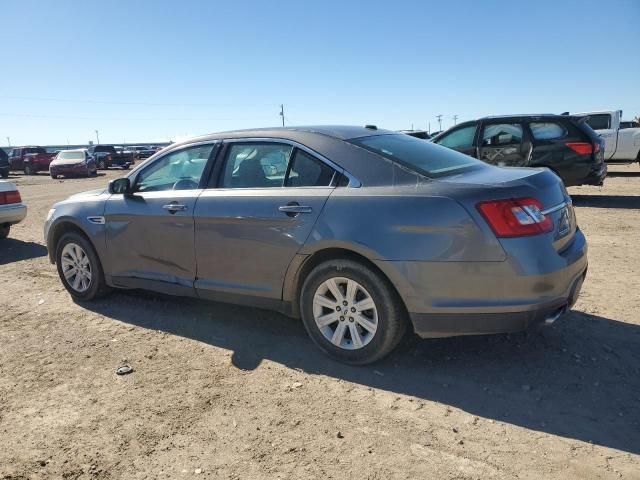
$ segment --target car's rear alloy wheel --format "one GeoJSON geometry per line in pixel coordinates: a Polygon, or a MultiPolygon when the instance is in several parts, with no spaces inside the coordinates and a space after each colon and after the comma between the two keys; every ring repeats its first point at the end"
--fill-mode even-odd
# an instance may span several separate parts
{"type": "Polygon", "coordinates": [[[107,168],[106,165],[106,163],[104,159],[102,159],[98,161],[98,165],[97,168],[103,170],[107,168]]]}
{"type": "Polygon", "coordinates": [[[24,171],[25,175],[34,175],[35,173],[35,172],[34,168],[30,165],[26,165],[24,168],[24,171]]]}
{"type": "Polygon", "coordinates": [[[91,300],[100,296],[108,291],[99,259],[91,243],[83,236],[75,232],[70,232],[63,235],[58,242],[56,249],[56,262],[59,275],[65,287],[73,297],[79,300],[91,300]]]}
{"type": "Polygon", "coordinates": [[[310,272],[303,285],[300,300],[302,317],[306,329],[312,339],[324,352],[341,361],[353,364],[365,364],[373,362],[387,355],[400,342],[406,327],[406,316],[404,307],[392,285],[380,273],[357,261],[342,259],[324,262],[316,267],[310,272]]]}
{"type": "Polygon", "coordinates": [[[362,348],[370,342],[376,334],[378,322],[378,312],[375,304],[369,293],[364,287],[354,280],[342,277],[333,277],[322,283],[316,291],[313,301],[313,312],[316,325],[325,338],[338,347],[345,349],[357,349],[362,348]]]}

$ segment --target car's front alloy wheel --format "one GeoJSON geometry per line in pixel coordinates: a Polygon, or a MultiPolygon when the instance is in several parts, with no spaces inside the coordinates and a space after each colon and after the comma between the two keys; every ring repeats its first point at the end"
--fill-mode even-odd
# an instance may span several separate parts
{"type": "Polygon", "coordinates": [[[70,232],[63,235],[58,242],[56,248],[56,262],[59,275],[64,286],[75,299],[85,301],[99,297],[109,290],[105,282],[101,264],[93,246],[85,237],[76,232],[70,232]]]}
{"type": "Polygon", "coordinates": [[[406,327],[406,314],[403,304],[394,288],[380,272],[360,262],[344,259],[338,259],[321,263],[310,272],[303,284],[300,299],[300,307],[303,321],[306,329],[312,339],[324,352],[341,361],[353,364],[366,364],[376,361],[388,354],[400,342],[406,327]]]}
{"type": "Polygon", "coordinates": [[[90,260],[86,252],[78,245],[72,242],[68,242],[63,248],[60,261],[64,277],[69,286],[75,291],[79,293],[85,292],[89,287],[91,283],[92,275],[90,260]]]}

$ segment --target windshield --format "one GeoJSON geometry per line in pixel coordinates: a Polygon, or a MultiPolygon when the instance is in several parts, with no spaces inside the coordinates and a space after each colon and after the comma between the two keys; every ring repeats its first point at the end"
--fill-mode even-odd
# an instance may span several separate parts
{"type": "Polygon", "coordinates": [[[86,157],[85,156],[83,151],[64,151],[59,153],[57,158],[61,160],[82,160],[86,157]]]}
{"type": "Polygon", "coordinates": [[[480,164],[478,160],[450,149],[436,145],[427,141],[406,135],[390,134],[357,138],[350,142],[410,168],[431,177],[436,177],[446,175],[467,167],[480,164]]]}

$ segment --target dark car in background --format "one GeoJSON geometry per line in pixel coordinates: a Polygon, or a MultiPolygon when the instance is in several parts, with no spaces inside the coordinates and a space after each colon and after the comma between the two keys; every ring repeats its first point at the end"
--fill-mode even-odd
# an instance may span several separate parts
{"type": "Polygon", "coordinates": [[[51,178],[55,179],[62,175],[66,177],[75,176],[89,176],[97,174],[97,167],[95,159],[90,155],[86,149],[77,149],[73,150],[64,150],[59,152],[50,164],[49,169],[51,178]]]}
{"type": "Polygon", "coordinates": [[[9,175],[10,167],[7,153],[3,150],[5,149],[0,149],[0,177],[6,179],[9,175]]]}
{"type": "Polygon", "coordinates": [[[586,122],[584,116],[550,115],[522,115],[487,117],[478,120],[462,123],[440,134],[431,140],[435,143],[459,151],[493,165],[511,167],[547,167],[559,176],[567,186],[584,185],[602,185],[607,173],[607,167],[604,161],[604,141],[586,122]]]}
{"type": "Polygon", "coordinates": [[[428,131],[423,130],[400,130],[400,132],[413,137],[427,140],[433,137],[427,132],[428,131]]]}
{"type": "Polygon", "coordinates": [[[135,159],[136,160],[146,159],[150,157],[156,153],[155,149],[145,146],[132,146],[127,148],[132,152],[135,159]]]}
{"type": "Polygon", "coordinates": [[[88,153],[95,159],[98,169],[107,169],[111,167],[119,167],[123,169],[128,169],[132,163],[131,155],[123,151],[118,152],[113,145],[93,145],[88,148],[88,153]]]}

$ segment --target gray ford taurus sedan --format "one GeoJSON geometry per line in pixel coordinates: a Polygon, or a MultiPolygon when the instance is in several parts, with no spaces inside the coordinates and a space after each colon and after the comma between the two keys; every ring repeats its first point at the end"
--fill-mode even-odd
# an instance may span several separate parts
{"type": "Polygon", "coordinates": [[[587,269],[586,240],[577,226],[571,200],[559,178],[547,169],[499,168],[420,139],[374,127],[322,127],[238,131],[204,136],[166,148],[125,176],[110,183],[107,189],[76,195],[53,206],[46,220],[45,235],[51,260],[56,263],[62,283],[75,299],[88,302],[114,288],[143,289],[274,309],[302,319],[311,339],[328,354],[347,363],[364,364],[380,359],[397,345],[408,326],[422,338],[518,331],[535,324],[553,323],[576,302],[587,269]]]}

